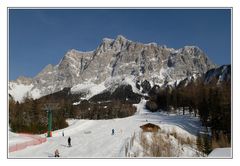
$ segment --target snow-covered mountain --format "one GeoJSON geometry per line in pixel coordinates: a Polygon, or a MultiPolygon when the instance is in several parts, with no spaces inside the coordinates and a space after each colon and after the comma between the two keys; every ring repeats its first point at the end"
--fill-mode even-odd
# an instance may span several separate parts
{"type": "Polygon", "coordinates": [[[219,84],[223,82],[231,82],[231,65],[224,65],[220,66],[220,67],[209,70],[204,76],[204,82],[206,83],[210,83],[216,81],[217,84],[219,84]]]}
{"type": "Polygon", "coordinates": [[[150,82],[151,86],[157,84],[161,86],[178,82],[189,76],[202,74],[211,69],[216,67],[202,50],[196,46],[186,46],[180,49],[168,48],[165,46],[160,46],[155,43],[151,43],[145,44],[138,42],[131,41],[120,35],[115,39],[104,38],[98,47],[93,51],[87,52],[83,52],[73,49],[67,52],[57,65],[48,65],[38,74],[33,78],[19,77],[17,80],[9,82],[9,93],[15,100],[20,101],[25,97],[31,97],[35,99],[63,89],[64,87],[68,87],[72,88],[72,92],[76,93],[84,89],[89,93],[89,90],[92,94],[88,98],[106,89],[118,86],[119,84],[126,83],[130,84],[134,88],[136,82],[143,82],[146,80],[150,82]]]}
{"type": "Polygon", "coordinates": [[[204,74],[199,74],[197,75],[195,74],[191,76],[189,76],[179,82],[176,86],[179,87],[184,87],[188,85],[190,83],[196,83],[197,80],[204,83],[205,85],[208,84],[216,85],[220,85],[223,83],[230,83],[231,85],[231,65],[223,65],[209,70],[204,74]]]}

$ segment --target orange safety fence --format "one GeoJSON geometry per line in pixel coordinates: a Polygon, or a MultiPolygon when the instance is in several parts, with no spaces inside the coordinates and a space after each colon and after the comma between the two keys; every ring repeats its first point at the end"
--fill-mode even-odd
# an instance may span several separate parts
{"type": "Polygon", "coordinates": [[[43,143],[47,141],[47,139],[39,136],[27,134],[18,134],[26,137],[32,138],[32,140],[30,141],[25,142],[21,143],[18,143],[14,145],[11,145],[9,148],[9,152],[19,151],[20,150],[24,149],[29,146],[38,145],[43,143]]]}

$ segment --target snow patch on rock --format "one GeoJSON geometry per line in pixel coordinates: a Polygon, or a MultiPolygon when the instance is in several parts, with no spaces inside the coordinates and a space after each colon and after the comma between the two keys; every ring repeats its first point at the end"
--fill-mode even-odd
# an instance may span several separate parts
{"type": "Polygon", "coordinates": [[[33,87],[33,84],[28,85],[20,84],[12,82],[10,82],[9,89],[9,93],[11,94],[15,101],[17,101],[22,102],[25,97],[30,97],[28,96],[29,94],[29,93],[33,87]]]}
{"type": "MultiPolygon", "coordinates": [[[[89,99],[93,96],[100,93],[106,89],[105,84],[104,86],[104,82],[100,83],[101,84],[96,84],[89,81],[87,82],[73,86],[71,89],[71,93],[84,93],[87,95],[83,98],[88,100],[89,99]]],[[[80,103],[76,103],[74,104],[78,104],[80,103]]]]}

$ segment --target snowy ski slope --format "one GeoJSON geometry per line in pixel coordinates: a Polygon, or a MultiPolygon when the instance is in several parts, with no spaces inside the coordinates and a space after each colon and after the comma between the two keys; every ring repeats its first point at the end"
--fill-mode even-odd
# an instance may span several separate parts
{"type": "MultiPolygon", "coordinates": [[[[47,138],[47,142],[39,145],[32,146],[22,150],[10,153],[9,154],[9,158],[45,158],[54,157],[54,152],[57,148],[60,153],[60,157],[67,158],[100,158],[125,157],[124,147],[127,142],[134,132],[138,133],[141,130],[139,126],[150,122],[160,126],[164,130],[169,131],[173,129],[177,131],[177,133],[183,136],[191,138],[195,138],[196,134],[201,129],[199,119],[192,116],[186,115],[169,115],[161,113],[151,113],[144,109],[144,107],[146,100],[142,100],[139,104],[136,105],[137,109],[137,113],[133,116],[119,119],[101,120],[68,120],[69,125],[66,129],[58,130],[53,132],[53,137],[47,138]],[[72,147],[67,147],[67,139],[70,135],[72,142],[72,147]],[[115,131],[114,135],[111,134],[113,128],[115,131]],[[61,135],[64,130],[64,137],[61,135]]],[[[17,138],[13,133],[9,137],[9,142],[17,142],[17,140],[22,140],[21,138],[17,138]]],[[[188,157],[193,157],[191,156],[185,156],[188,157]]]]}

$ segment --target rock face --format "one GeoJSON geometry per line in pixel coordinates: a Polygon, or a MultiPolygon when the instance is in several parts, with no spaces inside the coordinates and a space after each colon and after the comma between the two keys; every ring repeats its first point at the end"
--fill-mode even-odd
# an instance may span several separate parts
{"type": "Polygon", "coordinates": [[[206,72],[206,74],[204,76],[204,82],[205,84],[214,83],[221,84],[223,82],[227,83],[231,83],[231,65],[223,65],[217,68],[212,69],[206,72]]]}
{"type": "Polygon", "coordinates": [[[101,102],[106,101],[119,100],[123,102],[132,103],[139,103],[141,99],[142,96],[133,92],[132,89],[133,88],[129,85],[120,85],[119,87],[115,89],[116,90],[111,93],[110,91],[105,91],[102,93],[96,95],[89,99],[91,100],[88,101],[95,102],[101,102]]]}
{"type": "Polygon", "coordinates": [[[10,94],[16,94],[14,86],[15,87],[21,84],[31,86],[30,90],[27,90],[29,96],[35,98],[42,96],[61,90],[65,87],[71,87],[86,82],[91,82],[95,84],[99,84],[116,77],[124,78],[129,77],[134,78],[134,82],[138,81],[142,82],[147,80],[152,86],[156,84],[161,86],[174,83],[178,80],[181,80],[186,77],[195,74],[202,74],[215,67],[216,67],[202,50],[195,46],[186,46],[183,48],[178,49],[168,48],[165,46],[160,46],[155,43],[144,44],[131,41],[120,35],[115,39],[110,39],[104,38],[99,46],[94,51],[88,52],[81,52],[73,49],[67,52],[58,64],[54,66],[50,64],[45,67],[38,75],[33,78],[28,78],[20,77],[15,81],[10,81],[9,90],[10,94]]]}
{"type": "Polygon", "coordinates": [[[215,85],[221,85],[222,83],[226,84],[230,84],[231,86],[231,65],[224,65],[208,70],[205,74],[197,75],[190,76],[185,78],[186,79],[181,80],[176,87],[179,88],[184,87],[191,83],[196,83],[196,81],[203,83],[206,85],[208,84],[215,85]]]}

